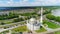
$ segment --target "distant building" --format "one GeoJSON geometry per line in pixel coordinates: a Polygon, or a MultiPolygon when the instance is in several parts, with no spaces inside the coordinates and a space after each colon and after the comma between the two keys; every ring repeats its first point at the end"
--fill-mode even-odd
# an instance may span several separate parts
{"type": "Polygon", "coordinates": [[[5,14],[9,15],[9,11],[2,11],[1,10],[0,15],[7,15],[5,14]]]}
{"type": "Polygon", "coordinates": [[[31,13],[36,11],[33,9],[28,9],[30,8],[26,9],[21,9],[17,10],[13,10],[11,11],[18,14],[21,13],[31,13]]]}
{"type": "Polygon", "coordinates": [[[27,8],[29,9],[22,9],[12,10],[14,9],[10,10],[4,10],[6,11],[1,10],[0,12],[0,16],[1,15],[9,14],[9,12],[18,14],[25,13],[30,13],[35,12],[35,9],[27,8]]]}
{"type": "Polygon", "coordinates": [[[54,9],[56,10],[52,10],[52,15],[56,16],[60,16],[60,9],[54,9]]]}
{"type": "Polygon", "coordinates": [[[27,28],[32,31],[35,30],[39,30],[41,25],[40,26],[39,20],[34,19],[36,18],[31,18],[31,19],[27,21],[27,28]]]}

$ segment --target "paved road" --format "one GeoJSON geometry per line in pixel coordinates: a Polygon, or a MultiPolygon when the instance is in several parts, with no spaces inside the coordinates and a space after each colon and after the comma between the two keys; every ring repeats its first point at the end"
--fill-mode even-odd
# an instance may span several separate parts
{"type": "MultiPolygon", "coordinates": [[[[46,34],[53,33],[59,31],[60,31],[60,28],[56,28],[58,29],[54,29],[50,31],[40,32],[42,33],[36,33],[34,30],[33,33],[30,33],[31,34],[46,34]]],[[[25,32],[22,34],[29,34],[29,33],[25,32]]]]}
{"type": "Polygon", "coordinates": [[[48,31],[40,33],[37,34],[46,34],[54,32],[60,31],[60,28],[56,28],[58,29],[53,29],[52,31],[48,31]]]}
{"type": "MultiPolygon", "coordinates": [[[[18,23],[25,22],[27,20],[19,22],[17,23],[15,23],[3,25],[0,26],[7,26],[15,24],[19,24],[16,26],[13,26],[6,29],[0,29],[0,32],[7,31],[5,30],[10,30],[16,28],[23,25],[20,24],[18,23]]],[[[27,24],[22,24],[25,25],[27,24]]]]}
{"type": "Polygon", "coordinates": [[[27,20],[19,22],[9,24],[1,25],[0,26],[6,26],[15,24],[19,24],[19,23],[27,21],[27,20]]]}
{"type": "Polygon", "coordinates": [[[0,29],[0,32],[7,31],[5,30],[10,30],[16,28],[20,26],[25,26],[26,24],[22,25],[20,25],[9,28],[5,29],[0,29]]]}
{"type": "Polygon", "coordinates": [[[45,14],[43,17],[50,22],[52,22],[56,24],[60,25],[60,22],[55,22],[57,21],[47,19],[45,14]]]}

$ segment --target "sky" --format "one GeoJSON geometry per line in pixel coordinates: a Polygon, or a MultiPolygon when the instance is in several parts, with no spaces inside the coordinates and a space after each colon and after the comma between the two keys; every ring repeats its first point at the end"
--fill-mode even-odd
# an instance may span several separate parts
{"type": "Polygon", "coordinates": [[[60,6],[60,0],[0,0],[0,7],[11,7],[9,6],[14,7],[15,5],[15,7],[28,6],[60,6]]]}

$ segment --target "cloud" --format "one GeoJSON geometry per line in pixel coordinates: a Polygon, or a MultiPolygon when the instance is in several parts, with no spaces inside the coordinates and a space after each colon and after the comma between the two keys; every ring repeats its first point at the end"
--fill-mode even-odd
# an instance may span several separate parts
{"type": "Polygon", "coordinates": [[[56,6],[54,5],[59,6],[60,6],[60,0],[11,0],[7,1],[9,0],[3,0],[5,1],[0,0],[0,7],[3,6],[56,6]],[[8,2],[6,3],[3,2],[8,2]]]}

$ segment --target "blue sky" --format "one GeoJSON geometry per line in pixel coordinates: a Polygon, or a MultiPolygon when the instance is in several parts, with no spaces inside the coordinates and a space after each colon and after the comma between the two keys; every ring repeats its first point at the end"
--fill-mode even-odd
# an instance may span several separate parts
{"type": "Polygon", "coordinates": [[[7,7],[10,6],[8,7],[13,6],[11,7],[16,6],[60,6],[60,0],[0,0],[0,7],[4,7],[3,6],[7,7]]]}

